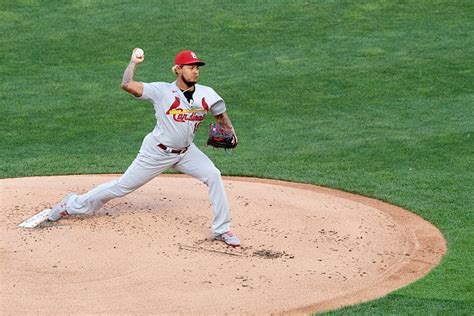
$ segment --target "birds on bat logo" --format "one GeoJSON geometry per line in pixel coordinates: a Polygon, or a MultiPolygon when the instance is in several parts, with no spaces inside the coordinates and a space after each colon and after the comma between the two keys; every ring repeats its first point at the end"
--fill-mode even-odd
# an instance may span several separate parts
{"type": "Polygon", "coordinates": [[[201,104],[203,109],[184,109],[180,108],[181,102],[179,97],[175,97],[174,101],[170,107],[166,112],[167,115],[173,115],[173,119],[178,122],[193,121],[203,121],[205,118],[209,109],[209,107],[204,97],[202,99],[201,104]]]}

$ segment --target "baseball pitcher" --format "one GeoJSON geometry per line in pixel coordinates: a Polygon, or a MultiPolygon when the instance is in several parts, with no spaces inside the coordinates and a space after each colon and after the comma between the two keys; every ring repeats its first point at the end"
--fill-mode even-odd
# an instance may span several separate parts
{"type": "Polygon", "coordinates": [[[170,83],[162,82],[143,83],[134,80],[134,74],[137,66],[145,61],[145,56],[140,48],[135,48],[132,53],[130,62],[124,72],[122,83],[122,89],[139,99],[147,101],[153,104],[157,122],[152,132],[145,137],[139,152],[135,159],[123,175],[119,178],[108,183],[100,185],[83,195],[69,194],[59,203],[54,206],[48,217],[49,221],[56,221],[65,216],[86,214],[94,212],[111,199],[124,196],[132,192],[159,175],[168,168],[172,168],[195,177],[208,186],[208,191],[214,214],[212,229],[214,239],[222,241],[231,246],[240,246],[240,241],[230,230],[230,216],[228,202],[220,172],[206,155],[194,145],[193,140],[198,128],[209,111],[215,118],[217,123],[231,130],[234,134],[234,148],[238,141],[226,110],[226,106],[223,100],[212,88],[198,84],[200,67],[206,64],[198,58],[194,52],[189,50],[179,52],[176,56],[172,70],[177,76],[176,81],[170,83]]]}

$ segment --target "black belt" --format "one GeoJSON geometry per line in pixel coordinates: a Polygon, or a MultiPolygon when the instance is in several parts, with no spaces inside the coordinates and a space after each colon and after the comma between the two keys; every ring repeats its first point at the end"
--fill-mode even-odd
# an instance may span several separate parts
{"type": "Polygon", "coordinates": [[[178,150],[179,149],[172,149],[162,144],[158,144],[157,146],[163,150],[169,153],[178,154],[182,154],[186,152],[188,150],[189,146],[183,148],[178,150]]]}

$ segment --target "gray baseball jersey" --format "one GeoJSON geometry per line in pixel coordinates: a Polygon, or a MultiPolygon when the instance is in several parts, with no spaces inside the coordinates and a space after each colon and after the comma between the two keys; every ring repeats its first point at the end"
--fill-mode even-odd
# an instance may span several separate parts
{"type": "Polygon", "coordinates": [[[169,83],[163,82],[155,82],[151,83],[143,83],[143,95],[137,99],[150,101],[154,106],[157,123],[152,133],[155,138],[161,143],[168,147],[179,149],[189,146],[193,141],[196,132],[199,126],[204,119],[209,111],[213,115],[218,115],[226,112],[226,107],[222,98],[211,88],[200,84],[196,84],[193,99],[189,102],[176,84],[176,82],[169,83]]]}
{"type": "Polygon", "coordinates": [[[127,195],[140,187],[169,168],[173,168],[196,178],[209,186],[209,196],[214,212],[212,230],[216,236],[230,231],[230,216],[228,203],[223,182],[219,171],[208,157],[197,148],[193,143],[195,132],[209,111],[214,115],[219,115],[227,111],[224,101],[212,88],[196,84],[193,98],[190,103],[175,83],[153,82],[155,83],[143,83],[144,88],[143,94],[139,99],[150,101],[154,106],[157,123],[153,131],[147,135],[144,139],[138,155],[126,171],[120,178],[98,186],[85,194],[81,195],[73,194],[68,198],[67,209],[70,214],[86,214],[94,212],[111,199],[127,195]],[[173,149],[180,149],[189,146],[185,152],[179,154],[169,153],[160,148],[159,143],[173,149]]]}

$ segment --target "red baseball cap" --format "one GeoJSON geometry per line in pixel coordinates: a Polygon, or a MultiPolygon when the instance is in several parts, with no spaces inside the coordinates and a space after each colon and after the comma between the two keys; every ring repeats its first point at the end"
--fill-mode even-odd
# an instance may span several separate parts
{"type": "Polygon", "coordinates": [[[175,58],[175,65],[183,65],[196,64],[202,66],[206,65],[205,64],[202,60],[200,60],[194,52],[190,50],[185,50],[187,51],[182,51],[177,54],[175,58]]]}

